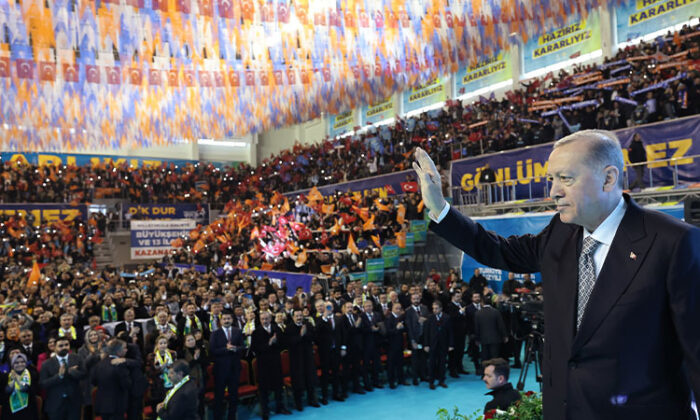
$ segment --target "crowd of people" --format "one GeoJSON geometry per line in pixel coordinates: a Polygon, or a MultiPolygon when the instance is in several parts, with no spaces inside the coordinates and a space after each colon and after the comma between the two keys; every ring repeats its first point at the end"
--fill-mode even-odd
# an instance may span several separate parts
{"type": "Polygon", "coordinates": [[[363,133],[310,145],[295,144],[291,150],[284,150],[263,160],[256,168],[243,163],[235,167],[217,168],[209,164],[168,165],[134,168],[127,163],[81,166],[40,167],[7,161],[0,169],[4,181],[0,188],[0,199],[4,202],[89,202],[99,198],[118,198],[141,203],[209,203],[215,208],[221,208],[234,198],[253,198],[259,192],[289,192],[409,169],[413,149],[418,145],[427,151],[442,170],[454,159],[553,141],[580,129],[592,128],[615,129],[700,113],[700,74],[694,69],[700,55],[697,42],[698,28],[686,26],[676,33],[621,49],[614,57],[607,57],[601,65],[582,65],[521,84],[522,88],[508,91],[503,99],[480,97],[478,102],[449,101],[445,107],[408,118],[397,118],[395,125],[371,128],[363,133]],[[581,107],[538,107],[539,102],[563,100],[560,105],[589,104],[581,107]]]}
{"type": "MultiPolygon", "coordinates": [[[[238,397],[257,396],[262,418],[270,417],[269,400],[273,391],[278,414],[329,403],[330,399],[343,402],[350,392],[360,394],[384,387],[417,386],[425,380],[429,388],[446,387],[446,374],[456,378],[470,370],[482,376],[484,360],[513,357],[518,367],[522,336],[513,335],[511,312],[497,310],[511,295],[494,293],[477,269],[469,282],[462,281],[453,269],[446,277],[434,271],[422,282],[385,286],[333,279],[326,284],[314,280],[307,294],[300,288],[289,292],[285,281],[277,282],[240,273],[204,273],[157,265],[145,274],[130,278],[112,268],[96,272],[57,260],[44,266],[40,290],[28,287],[25,273],[9,273],[2,283],[2,318],[0,322],[0,371],[8,381],[1,401],[3,418],[40,418],[36,397],[41,397],[48,419],[79,419],[81,412],[110,419],[159,415],[164,420],[171,418],[199,418],[209,406],[215,419],[236,418],[238,397]],[[474,366],[463,365],[465,349],[474,366]],[[286,403],[286,389],[291,390],[292,400],[286,403]],[[179,417],[168,417],[177,405],[179,417]]],[[[512,278],[505,285],[504,293],[541,290],[529,277],[522,283],[512,278]]]]}

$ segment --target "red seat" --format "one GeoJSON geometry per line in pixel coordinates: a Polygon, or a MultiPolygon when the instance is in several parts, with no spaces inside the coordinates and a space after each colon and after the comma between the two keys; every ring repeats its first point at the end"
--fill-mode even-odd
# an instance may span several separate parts
{"type": "Polygon", "coordinates": [[[241,359],[241,371],[239,380],[239,384],[238,393],[239,399],[244,399],[256,396],[258,390],[258,386],[253,384],[251,380],[249,365],[247,361],[241,359]]]}

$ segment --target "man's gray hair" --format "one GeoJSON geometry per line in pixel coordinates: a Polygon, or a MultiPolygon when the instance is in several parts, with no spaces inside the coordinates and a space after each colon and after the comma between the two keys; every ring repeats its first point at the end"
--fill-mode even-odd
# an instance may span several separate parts
{"type": "Polygon", "coordinates": [[[618,181],[618,187],[623,188],[623,181],[624,159],[620,142],[615,133],[606,130],[590,129],[576,132],[565,137],[555,142],[552,149],[576,142],[582,141],[586,141],[586,155],[581,157],[585,162],[593,168],[597,170],[602,170],[608,166],[613,166],[617,168],[619,172],[618,181]]]}

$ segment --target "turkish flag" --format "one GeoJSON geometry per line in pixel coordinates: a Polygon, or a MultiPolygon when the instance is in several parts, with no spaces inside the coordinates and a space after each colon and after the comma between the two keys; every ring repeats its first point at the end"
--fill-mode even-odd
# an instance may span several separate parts
{"type": "Polygon", "coordinates": [[[133,7],[138,8],[140,9],[144,7],[144,1],[142,0],[126,0],[126,4],[133,7]]]}
{"type": "Polygon", "coordinates": [[[10,59],[6,57],[0,57],[0,77],[5,78],[9,78],[11,74],[10,69],[10,59]]]}
{"type": "Polygon", "coordinates": [[[281,86],[284,84],[283,79],[282,71],[280,70],[275,70],[273,73],[274,78],[277,86],[281,86]]]}
{"type": "Polygon", "coordinates": [[[296,84],[295,73],[294,69],[293,69],[289,68],[291,69],[287,69],[287,74],[288,82],[290,85],[294,85],[296,84]]]}
{"type": "Polygon", "coordinates": [[[282,0],[278,3],[277,12],[277,18],[280,23],[288,23],[289,21],[289,7],[287,3],[286,5],[286,0],[282,0]]]}
{"type": "Polygon", "coordinates": [[[382,13],[380,12],[382,11],[376,11],[374,14],[375,26],[376,24],[377,29],[380,29],[384,27],[384,18],[382,13]]]}
{"type": "Polygon", "coordinates": [[[176,70],[169,70],[168,73],[168,86],[173,87],[177,87],[179,86],[179,82],[178,71],[176,70]]]}
{"type": "Polygon", "coordinates": [[[346,11],[344,16],[345,18],[345,25],[347,28],[351,28],[355,27],[355,22],[354,15],[352,12],[348,11],[346,11]]]}
{"type": "Polygon", "coordinates": [[[301,83],[305,85],[310,83],[310,80],[308,72],[306,69],[301,69],[300,74],[301,72],[300,78],[301,76],[301,83]]]}
{"type": "Polygon", "coordinates": [[[39,77],[40,81],[50,81],[52,82],[56,80],[56,64],[49,62],[39,62],[39,77]]]}
{"type": "Polygon", "coordinates": [[[219,16],[224,18],[231,19],[233,18],[233,9],[232,0],[218,0],[218,6],[219,16]]]}
{"type": "Polygon", "coordinates": [[[167,0],[152,0],[152,10],[159,10],[163,12],[167,12],[167,0]]]}
{"type": "Polygon", "coordinates": [[[142,73],[141,69],[137,68],[131,68],[129,71],[129,79],[131,84],[134,85],[140,85],[142,81],[142,73]]]}
{"type": "Polygon", "coordinates": [[[351,69],[354,77],[356,80],[360,79],[361,74],[359,66],[353,66],[351,69]]]}
{"type": "Polygon", "coordinates": [[[392,186],[387,184],[384,188],[385,188],[387,194],[393,195],[397,194],[396,193],[392,186]]]}
{"type": "Polygon", "coordinates": [[[264,86],[268,86],[269,84],[269,79],[268,72],[266,71],[260,71],[259,74],[260,80],[260,84],[264,86]]]}
{"type": "Polygon", "coordinates": [[[454,20],[451,11],[446,11],[445,14],[445,18],[447,27],[449,28],[453,28],[454,24],[454,20]]]}
{"type": "Polygon", "coordinates": [[[160,85],[161,83],[161,71],[157,69],[150,69],[149,72],[149,84],[152,85],[160,85]]]}
{"type": "Polygon", "coordinates": [[[394,11],[393,10],[389,10],[388,12],[387,19],[386,18],[389,27],[392,28],[397,28],[398,26],[398,18],[394,11]]]}
{"type": "Polygon", "coordinates": [[[417,182],[403,182],[402,181],[401,186],[403,192],[417,192],[418,190],[418,186],[417,182]]]}
{"type": "Polygon", "coordinates": [[[191,0],[177,0],[176,3],[176,11],[182,13],[188,14],[191,13],[191,0]]]}
{"type": "Polygon", "coordinates": [[[374,72],[374,76],[377,77],[381,77],[382,71],[382,67],[380,62],[377,62],[375,65],[374,72]]]}
{"type": "Polygon", "coordinates": [[[364,28],[368,28],[369,26],[369,16],[365,10],[361,10],[359,16],[360,26],[364,28]]]}
{"type": "Polygon", "coordinates": [[[362,67],[362,71],[365,78],[365,79],[369,79],[371,75],[371,71],[370,66],[369,64],[364,64],[362,67]]]}
{"type": "Polygon", "coordinates": [[[228,74],[229,83],[231,87],[239,87],[240,83],[240,77],[238,72],[234,70],[230,70],[229,69],[228,74]]]}
{"type": "Polygon", "coordinates": [[[333,26],[340,27],[341,25],[340,12],[336,9],[331,9],[329,12],[329,26],[333,26]]]}
{"type": "Polygon", "coordinates": [[[275,9],[273,4],[269,2],[267,2],[262,5],[261,16],[262,23],[263,22],[273,22],[274,20],[274,11],[275,9]]]}
{"type": "Polygon", "coordinates": [[[105,67],[107,74],[107,83],[110,84],[115,85],[119,85],[121,81],[120,67],[105,67]]]}
{"type": "Polygon", "coordinates": [[[211,76],[208,71],[199,71],[200,86],[203,87],[212,87],[212,81],[211,76]]]}
{"type": "Polygon", "coordinates": [[[318,13],[314,13],[314,26],[326,26],[326,23],[325,14],[317,12],[318,13]]]}
{"type": "Polygon", "coordinates": [[[212,0],[199,0],[199,14],[202,15],[212,17],[213,13],[212,0]]]}
{"type": "Polygon", "coordinates": [[[183,77],[184,85],[188,87],[190,87],[194,86],[195,82],[195,78],[194,71],[192,70],[185,70],[183,73],[183,77]]]}
{"type": "Polygon", "coordinates": [[[21,79],[33,79],[34,60],[18,59],[17,58],[16,63],[17,76],[21,79]]]}
{"type": "Polygon", "coordinates": [[[408,28],[410,24],[410,20],[408,15],[406,11],[403,9],[399,11],[399,19],[401,22],[401,26],[404,28],[408,28]]]}
{"type": "Polygon", "coordinates": [[[324,67],[322,70],[322,75],[325,82],[330,82],[331,78],[331,72],[330,68],[324,67]]]}
{"type": "Polygon", "coordinates": [[[433,18],[433,23],[435,28],[437,29],[441,28],[442,24],[442,20],[440,15],[438,11],[437,13],[434,13],[433,18]]]}
{"type": "Polygon", "coordinates": [[[246,86],[254,86],[255,84],[255,74],[253,70],[247,70],[245,73],[245,78],[246,86]]]}
{"type": "Polygon", "coordinates": [[[79,82],[79,68],[77,64],[63,63],[63,70],[64,80],[67,82],[71,82],[75,83],[79,82]]]}
{"type": "Polygon", "coordinates": [[[224,73],[219,71],[215,71],[214,73],[213,71],[215,86],[218,87],[223,87],[225,83],[225,75],[224,73]]]}
{"type": "Polygon", "coordinates": [[[99,67],[95,65],[86,65],[85,68],[86,79],[88,83],[94,83],[98,84],[101,82],[100,71],[99,67]]]}

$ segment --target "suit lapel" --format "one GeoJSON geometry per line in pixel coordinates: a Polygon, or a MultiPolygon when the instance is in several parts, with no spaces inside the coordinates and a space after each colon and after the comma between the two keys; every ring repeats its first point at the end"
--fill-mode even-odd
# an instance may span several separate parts
{"type": "MultiPolygon", "coordinates": [[[[557,277],[561,279],[571,278],[571,273],[574,273],[574,281],[563,281],[556,284],[561,285],[562,289],[562,293],[557,293],[556,296],[563,297],[564,300],[559,307],[564,309],[564,324],[566,329],[565,334],[567,346],[570,346],[575,333],[574,329],[575,321],[575,311],[577,299],[578,288],[577,275],[578,255],[580,251],[581,240],[583,232],[583,228],[573,229],[571,236],[563,239],[561,246],[562,252],[560,256],[561,265],[559,263],[557,277]]],[[[544,293],[548,295],[546,287],[544,293]]],[[[547,299],[545,296],[545,306],[547,299]]]]}
{"type": "Polygon", "coordinates": [[[578,333],[574,341],[572,351],[573,355],[587,342],[598,328],[617,301],[633,280],[642,264],[656,235],[647,235],[644,223],[644,216],[642,210],[625,195],[628,207],[614,238],[600,273],[593,289],[578,333]]]}

